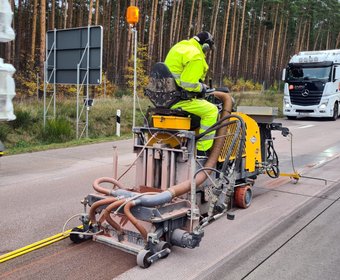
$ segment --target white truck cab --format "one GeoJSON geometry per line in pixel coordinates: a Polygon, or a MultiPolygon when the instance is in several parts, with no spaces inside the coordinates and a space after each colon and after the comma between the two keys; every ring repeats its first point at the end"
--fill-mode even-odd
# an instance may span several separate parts
{"type": "Polygon", "coordinates": [[[326,50],[324,51],[306,51],[300,52],[292,57],[287,67],[283,72],[283,79],[285,82],[284,88],[283,113],[289,119],[293,119],[299,116],[306,117],[330,118],[335,121],[339,116],[340,96],[340,50],[326,50]]]}

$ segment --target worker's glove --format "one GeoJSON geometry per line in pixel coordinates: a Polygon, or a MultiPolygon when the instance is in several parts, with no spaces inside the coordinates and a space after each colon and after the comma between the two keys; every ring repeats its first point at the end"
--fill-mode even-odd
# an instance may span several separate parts
{"type": "Polygon", "coordinates": [[[200,91],[197,95],[198,98],[204,98],[205,96],[206,90],[207,92],[208,86],[206,84],[202,83],[201,84],[201,93],[200,91]]]}

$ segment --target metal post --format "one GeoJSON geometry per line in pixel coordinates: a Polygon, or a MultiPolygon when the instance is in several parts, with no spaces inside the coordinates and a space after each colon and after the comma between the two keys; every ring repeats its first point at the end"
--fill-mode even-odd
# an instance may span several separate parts
{"type": "Polygon", "coordinates": [[[76,138],[78,141],[79,137],[79,91],[80,91],[79,87],[80,77],[79,78],[80,74],[80,63],[78,63],[77,66],[77,97],[76,104],[77,108],[76,110],[77,114],[76,125],[76,138]]]}
{"type": "Polygon", "coordinates": [[[47,58],[46,61],[44,63],[44,95],[43,99],[44,103],[44,114],[43,123],[45,129],[46,123],[46,117],[47,113],[46,104],[46,77],[47,68],[46,63],[47,65],[47,58]]]}
{"type": "Polygon", "coordinates": [[[136,100],[137,90],[136,92],[137,84],[137,30],[138,29],[134,28],[131,30],[133,31],[135,36],[134,39],[134,46],[135,44],[134,53],[134,80],[133,105],[133,128],[135,128],[136,109],[136,100]]]}
{"type": "Polygon", "coordinates": [[[54,60],[53,71],[54,75],[53,84],[53,88],[54,110],[54,120],[56,117],[56,39],[57,41],[56,34],[57,30],[55,27],[54,32],[54,60]]]}
{"type": "Polygon", "coordinates": [[[87,37],[88,41],[87,46],[87,68],[86,70],[87,74],[86,91],[86,138],[88,138],[89,117],[89,108],[90,110],[89,103],[89,68],[90,52],[89,54],[90,46],[90,27],[88,24],[88,33],[87,37]]]}

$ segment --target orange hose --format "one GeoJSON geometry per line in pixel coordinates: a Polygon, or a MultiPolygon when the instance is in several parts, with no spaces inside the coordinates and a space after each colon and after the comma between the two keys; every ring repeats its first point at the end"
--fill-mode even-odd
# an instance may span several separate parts
{"type": "Polygon", "coordinates": [[[120,225],[113,220],[110,216],[111,211],[116,208],[117,208],[123,204],[124,202],[125,204],[125,200],[121,199],[123,200],[118,200],[112,203],[103,210],[104,212],[104,213],[99,221],[101,223],[105,220],[115,229],[121,234],[123,233],[123,231],[120,225]]]}
{"type": "Polygon", "coordinates": [[[147,242],[147,232],[145,228],[141,225],[139,224],[137,219],[135,218],[131,212],[131,208],[135,206],[135,205],[134,201],[131,201],[127,203],[124,208],[124,212],[126,216],[133,225],[135,226],[142,236],[145,242],[146,240],[147,242]]]}
{"type": "Polygon", "coordinates": [[[112,185],[117,186],[120,188],[124,188],[124,186],[117,180],[113,178],[109,177],[104,177],[96,179],[93,183],[93,188],[98,192],[107,195],[111,195],[111,190],[109,189],[104,188],[100,186],[101,183],[105,183],[103,182],[114,184],[112,185]]]}
{"type": "Polygon", "coordinates": [[[113,203],[113,202],[117,201],[117,198],[113,197],[109,197],[98,201],[93,204],[92,205],[89,212],[89,217],[92,224],[96,224],[97,222],[95,216],[97,208],[104,205],[113,203]]]}

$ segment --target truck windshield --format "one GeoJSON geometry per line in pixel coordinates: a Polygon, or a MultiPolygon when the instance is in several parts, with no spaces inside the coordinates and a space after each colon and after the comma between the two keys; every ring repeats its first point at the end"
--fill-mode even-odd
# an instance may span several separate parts
{"type": "Polygon", "coordinates": [[[331,66],[327,66],[329,67],[312,67],[314,68],[306,67],[289,67],[287,73],[287,79],[288,81],[297,80],[316,80],[314,79],[321,80],[329,80],[331,70],[331,66]]]}

